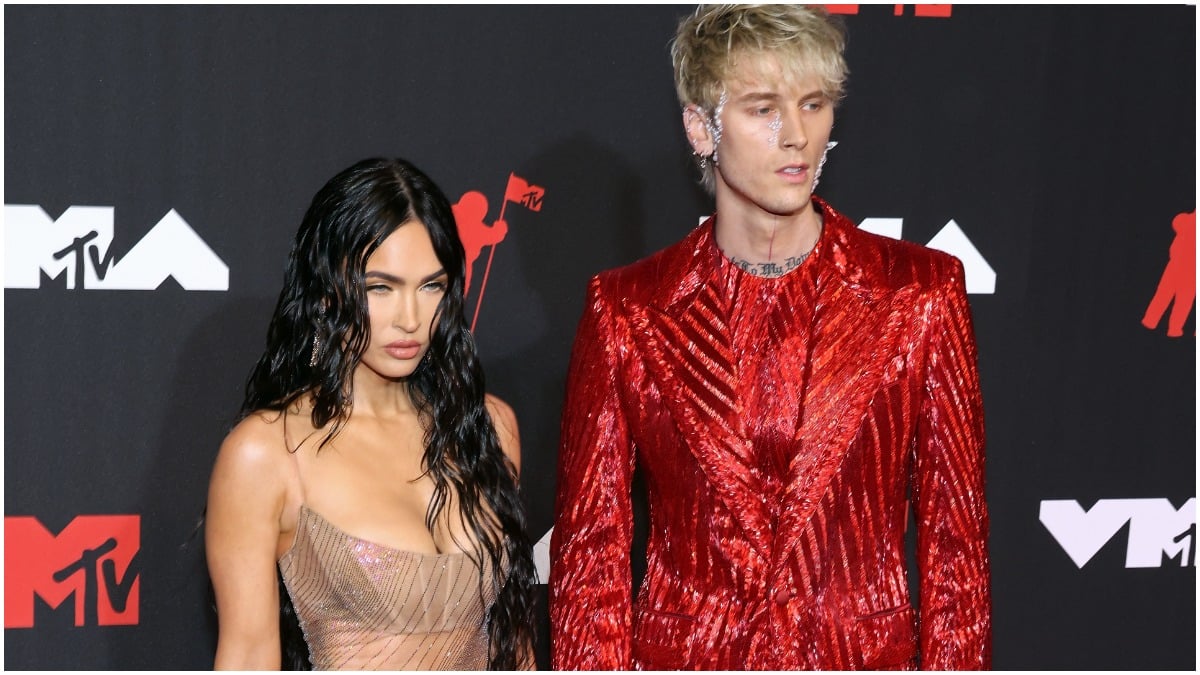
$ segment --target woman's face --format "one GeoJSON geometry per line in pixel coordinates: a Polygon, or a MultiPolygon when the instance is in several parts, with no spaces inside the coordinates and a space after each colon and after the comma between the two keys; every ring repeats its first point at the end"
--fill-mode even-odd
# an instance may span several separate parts
{"type": "Polygon", "coordinates": [[[370,342],[360,364],[382,378],[393,380],[405,378],[414,372],[429,347],[438,306],[447,289],[448,276],[434,250],[427,228],[415,219],[402,224],[385,239],[365,262],[365,286],[370,324],[370,342]]]}

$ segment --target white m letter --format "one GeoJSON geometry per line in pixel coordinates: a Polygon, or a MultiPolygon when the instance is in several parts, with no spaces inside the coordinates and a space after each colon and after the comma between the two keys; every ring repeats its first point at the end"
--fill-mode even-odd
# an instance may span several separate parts
{"type": "Polygon", "coordinates": [[[113,239],[113,207],[71,206],[57,220],[53,220],[39,205],[4,205],[3,232],[5,264],[5,288],[37,289],[40,285],[40,272],[44,271],[50,278],[57,278],[65,271],[67,289],[96,287],[96,272],[86,258],[86,248],[94,247],[101,252],[106,252],[113,239]],[[82,268],[83,278],[76,278],[82,268]]]}

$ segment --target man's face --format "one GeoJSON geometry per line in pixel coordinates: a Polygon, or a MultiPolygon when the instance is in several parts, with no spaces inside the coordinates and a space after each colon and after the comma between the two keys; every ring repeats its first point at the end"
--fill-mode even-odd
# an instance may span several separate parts
{"type": "Polygon", "coordinates": [[[725,104],[720,111],[720,141],[717,147],[716,190],[717,209],[724,216],[759,218],[768,214],[774,217],[794,217],[810,212],[813,180],[830,136],[833,122],[833,104],[821,91],[819,77],[812,75],[798,78],[788,74],[771,55],[743,56],[725,88],[725,104]]]}

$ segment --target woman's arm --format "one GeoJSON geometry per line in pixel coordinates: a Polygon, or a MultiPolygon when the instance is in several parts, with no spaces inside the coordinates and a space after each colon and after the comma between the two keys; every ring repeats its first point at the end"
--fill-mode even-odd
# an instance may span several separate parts
{"type": "MultiPolygon", "coordinates": [[[[502,450],[511,462],[519,475],[521,466],[519,430],[515,414],[509,405],[494,395],[488,394],[485,399],[487,409],[492,420],[502,450]]],[[[521,664],[517,669],[536,670],[536,661],[532,643],[527,643],[524,647],[520,659],[521,664]]]]}
{"type": "Polygon", "coordinates": [[[494,395],[489,394],[485,395],[485,404],[498,437],[501,449],[513,464],[519,476],[521,465],[521,458],[519,432],[515,413],[509,405],[494,395]]]}
{"type": "Polygon", "coordinates": [[[285,502],[289,459],[278,434],[269,434],[270,424],[252,415],[236,427],[221,446],[210,481],[205,530],[207,562],[216,597],[219,630],[214,669],[279,669],[281,665],[279,625],[280,606],[276,568],[281,529],[281,516],[285,502]]]}

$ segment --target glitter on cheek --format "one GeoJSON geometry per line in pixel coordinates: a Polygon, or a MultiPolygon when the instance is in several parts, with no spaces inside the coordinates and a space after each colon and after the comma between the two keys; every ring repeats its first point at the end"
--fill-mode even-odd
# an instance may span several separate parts
{"type": "Polygon", "coordinates": [[[772,131],[768,139],[768,147],[774,147],[778,145],[781,130],[783,125],[782,120],[781,111],[777,110],[774,117],[772,118],[768,124],[768,128],[772,131]]]}
{"type": "Polygon", "coordinates": [[[811,190],[814,192],[818,184],[824,166],[826,162],[829,150],[837,146],[839,142],[830,140],[827,144],[819,161],[818,166],[814,174],[813,183],[811,190]]]}

